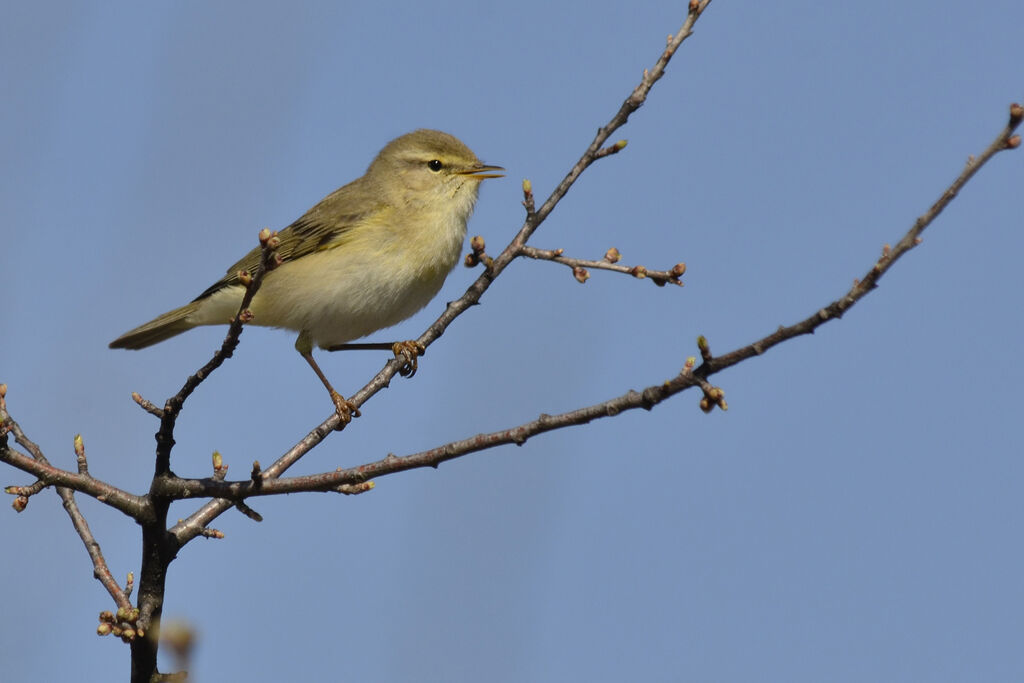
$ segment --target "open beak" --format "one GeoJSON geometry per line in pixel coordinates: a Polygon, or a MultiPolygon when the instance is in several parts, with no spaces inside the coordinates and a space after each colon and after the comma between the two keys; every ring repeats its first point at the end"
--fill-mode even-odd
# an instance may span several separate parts
{"type": "Polygon", "coordinates": [[[467,176],[481,180],[489,178],[497,178],[504,177],[504,173],[493,173],[493,171],[505,171],[503,167],[492,165],[487,165],[481,164],[472,168],[460,171],[458,171],[458,174],[467,176]]]}

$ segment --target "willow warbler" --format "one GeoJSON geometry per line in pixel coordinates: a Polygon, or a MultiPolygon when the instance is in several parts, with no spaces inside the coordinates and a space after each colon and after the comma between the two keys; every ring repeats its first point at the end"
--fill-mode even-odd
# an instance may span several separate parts
{"type": "MultiPolygon", "coordinates": [[[[356,408],[334,390],[312,357],[312,347],[331,348],[407,319],[434,298],[458,261],[481,179],[502,177],[502,167],[483,164],[471,150],[456,138],[440,131],[421,129],[394,139],[380,151],[363,176],[332,192],[290,225],[279,232],[281,265],[267,273],[249,308],[253,315],[252,324],[293,330],[299,333],[295,346],[324,383],[344,424],[356,408]]],[[[201,325],[227,324],[237,313],[245,291],[239,271],[254,272],[260,263],[261,249],[256,247],[228,269],[227,274],[187,304],[127,332],[110,343],[111,348],[142,349],[201,325]]]]}

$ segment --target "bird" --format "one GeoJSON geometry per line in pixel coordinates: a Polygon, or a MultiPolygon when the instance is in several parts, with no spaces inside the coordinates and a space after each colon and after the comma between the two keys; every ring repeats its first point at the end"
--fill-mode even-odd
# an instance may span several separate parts
{"type": "MultiPolygon", "coordinates": [[[[359,410],[334,389],[312,355],[313,346],[328,350],[405,320],[426,306],[435,296],[459,260],[469,220],[477,200],[481,180],[503,177],[504,167],[482,163],[469,147],[452,135],[437,130],[419,129],[391,140],[378,153],[362,176],[329,194],[277,234],[279,265],[268,270],[249,307],[251,324],[298,331],[295,347],[315,372],[331,396],[342,428],[359,410]]],[[[191,301],[119,336],[108,345],[114,349],[143,349],[199,326],[227,324],[237,315],[246,289],[247,275],[261,267],[262,247],[256,247],[227,269],[226,274],[191,301]]],[[[412,341],[393,345],[396,356],[400,353],[413,361],[423,350],[412,341]]]]}

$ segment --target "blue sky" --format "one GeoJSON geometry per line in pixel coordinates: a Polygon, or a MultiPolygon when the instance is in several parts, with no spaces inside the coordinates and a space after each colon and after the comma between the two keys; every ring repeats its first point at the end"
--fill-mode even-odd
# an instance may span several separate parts
{"type": "MultiPolygon", "coordinates": [[[[1020,402],[1020,254],[1024,252],[1024,159],[1019,151],[995,158],[873,293],[843,319],[717,376],[731,409],[705,416],[690,393],[661,406],[377,482],[374,492],[353,498],[315,494],[256,500],[261,525],[233,512],[216,521],[226,539],[191,543],[172,566],[165,613],[194,623],[200,639],[193,667],[197,680],[518,681],[921,681],[1015,680],[1024,676],[1020,402]]],[[[522,224],[520,180],[528,176],[540,198],[561,178],[682,22],[684,3],[201,3],[7,4],[0,12],[1,271],[4,315],[0,374],[12,413],[55,462],[73,468],[72,436],[83,433],[93,474],[142,493],[152,472],[155,421],[130,402],[132,390],[160,403],[209,357],[224,331],[207,327],[139,353],[106,349],[116,335],[196,296],[254,243],[260,227],[283,227],[324,195],[360,174],[385,141],[418,127],[451,131],[510,177],[485,184],[470,228],[496,252],[522,224]]],[[[645,105],[620,134],[630,146],[591,168],[532,241],[589,259],[616,245],[629,264],[690,266],[682,290],[597,272],[581,287],[561,265],[519,261],[430,350],[413,381],[398,379],[364,408],[362,418],[306,457],[297,472],[321,471],[419,450],[609,398],[674,376],[702,333],[720,354],[796,321],[845,292],[1004,125],[1008,103],[1024,99],[1017,4],[1009,2],[748,3],[715,0],[645,105]]],[[[128,675],[127,647],[93,635],[97,613],[110,605],[55,495],[36,496],[22,515],[0,511],[2,602],[0,661],[24,681],[99,680],[128,675]]],[[[255,458],[268,463],[331,413],[324,392],[292,347],[291,333],[253,328],[234,357],[190,400],[179,422],[173,467],[180,475],[205,476],[215,448],[240,478],[255,458]]],[[[116,575],[139,569],[139,528],[94,501],[79,499],[116,575]]],[[[343,394],[362,386],[386,358],[368,352],[320,357],[343,394]]],[[[476,276],[459,266],[431,307],[378,340],[415,338],[476,276]]],[[[7,469],[3,484],[28,482],[7,469]]]]}

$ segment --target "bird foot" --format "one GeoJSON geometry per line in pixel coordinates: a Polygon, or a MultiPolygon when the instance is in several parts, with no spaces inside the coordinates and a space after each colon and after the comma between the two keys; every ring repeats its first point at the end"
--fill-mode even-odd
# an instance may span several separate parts
{"type": "Polygon", "coordinates": [[[359,417],[361,414],[357,406],[352,402],[346,399],[336,391],[332,389],[330,392],[331,398],[335,406],[336,412],[340,419],[340,423],[336,429],[339,431],[349,423],[353,417],[359,417]]]}
{"type": "Polygon", "coordinates": [[[399,369],[399,374],[404,377],[411,377],[415,375],[418,368],[417,357],[425,355],[425,346],[418,341],[410,340],[411,341],[396,342],[391,346],[396,359],[404,361],[402,365],[399,369]]]}

